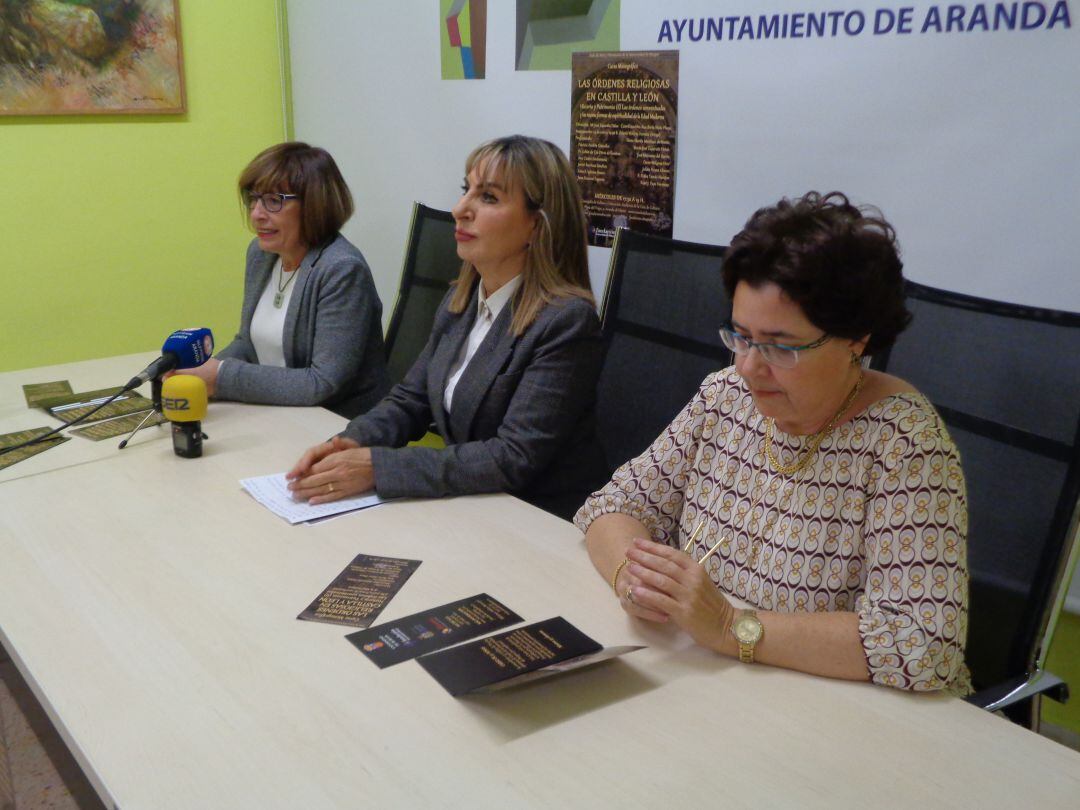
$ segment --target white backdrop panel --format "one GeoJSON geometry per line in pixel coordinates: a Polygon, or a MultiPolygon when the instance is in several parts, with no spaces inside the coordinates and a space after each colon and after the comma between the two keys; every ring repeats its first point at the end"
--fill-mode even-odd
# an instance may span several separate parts
{"type": "MultiPolygon", "coordinates": [[[[678,48],[681,52],[675,237],[724,245],[755,208],[807,190],[843,190],[857,202],[877,204],[896,227],[903,247],[906,274],[916,281],[991,298],[1080,311],[1077,213],[1080,209],[1080,103],[1080,42],[1076,28],[1059,22],[1053,29],[918,33],[932,3],[911,3],[914,33],[873,35],[873,12],[887,3],[852,2],[834,8],[865,13],[869,27],[857,36],[706,41],[659,42],[663,21],[830,10],[829,6],[783,0],[763,3],[746,0],[622,0],[622,49],[678,48]]],[[[344,232],[368,256],[388,320],[396,293],[412,200],[447,209],[457,200],[466,153],[484,139],[520,131],[569,147],[569,71],[523,72],[514,71],[514,2],[489,0],[486,81],[440,81],[438,0],[288,0],[296,137],[327,147],[338,161],[356,197],[358,210],[344,232]]],[[[594,291],[602,293],[608,250],[590,248],[594,291]]],[[[978,3],[961,4],[969,21],[978,3]]]]}
{"type": "MultiPolygon", "coordinates": [[[[675,237],[724,244],[756,207],[810,189],[841,189],[858,201],[878,204],[898,229],[911,279],[983,296],[1080,311],[1076,213],[1080,208],[1080,108],[1074,95],[1080,83],[1080,51],[1076,29],[1058,22],[1052,30],[917,33],[931,3],[913,3],[914,34],[875,36],[870,29],[877,4],[853,2],[841,8],[867,14],[867,29],[857,36],[690,42],[658,42],[663,21],[822,10],[805,2],[716,2],[712,0],[622,0],[623,49],[679,48],[681,52],[679,145],[675,237]]],[[[464,156],[481,139],[521,131],[569,146],[569,73],[514,71],[514,4],[508,0],[489,1],[488,80],[440,81],[437,0],[289,0],[296,135],[328,147],[339,161],[358,200],[358,213],[345,231],[367,255],[388,310],[394,299],[412,199],[448,209],[456,199],[464,156]]],[[[600,292],[608,251],[592,250],[594,288],[600,292]]],[[[977,3],[964,5],[969,20],[977,3]]]]}

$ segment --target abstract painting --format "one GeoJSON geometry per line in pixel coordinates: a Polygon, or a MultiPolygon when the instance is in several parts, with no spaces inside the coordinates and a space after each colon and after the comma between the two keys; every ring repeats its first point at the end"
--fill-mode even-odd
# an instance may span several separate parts
{"type": "Polygon", "coordinates": [[[442,72],[442,79],[484,79],[486,71],[486,34],[487,0],[442,0],[440,6],[442,31],[440,36],[442,72]]]}
{"type": "Polygon", "coordinates": [[[516,39],[516,70],[568,70],[571,66],[571,56],[574,52],[589,51],[618,51],[620,47],[620,0],[517,0],[516,39]]]}
{"type": "Polygon", "coordinates": [[[108,114],[113,113],[183,113],[185,109],[181,46],[177,0],[0,0],[0,115],[108,114]]]}

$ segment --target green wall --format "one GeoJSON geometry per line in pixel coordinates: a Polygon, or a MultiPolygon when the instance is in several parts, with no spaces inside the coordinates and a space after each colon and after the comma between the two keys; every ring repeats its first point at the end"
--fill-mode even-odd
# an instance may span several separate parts
{"type": "Polygon", "coordinates": [[[233,185],[240,170],[257,151],[284,138],[277,4],[271,0],[180,0],[180,18],[188,108],[186,115],[124,116],[0,117],[0,232],[5,249],[0,271],[3,290],[0,371],[155,349],[172,330],[187,326],[209,325],[222,346],[238,327],[245,245],[251,237],[244,227],[233,185]]]}
{"type": "Polygon", "coordinates": [[[1059,618],[1047,657],[1046,669],[1065,680],[1069,685],[1073,694],[1071,700],[1065,704],[1059,704],[1051,700],[1043,700],[1042,705],[1042,720],[1080,733],[1080,615],[1063,612],[1059,618]]]}

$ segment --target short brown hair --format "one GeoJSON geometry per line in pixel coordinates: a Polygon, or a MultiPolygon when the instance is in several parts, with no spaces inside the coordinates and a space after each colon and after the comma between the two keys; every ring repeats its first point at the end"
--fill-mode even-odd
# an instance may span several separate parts
{"type": "Polygon", "coordinates": [[[868,356],[890,346],[912,320],[905,304],[904,281],[895,231],[876,208],[853,206],[845,195],[835,191],[824,195],[812,191],[795,200],[784,198],[775,205],[758,210],[729,244],[722,266],[724,286],[730,298],[741,280],[755,288],[768,283],[776,284],[802,311],[808,320],[827,334],[855,341],[870,335],[865,351],[868,356]]]}
{"type": "MultiPolygon", "coordinates": [[[[531,325],[545,305],[558,298],[579,297],[594,303],[588,274],[586,220],[578,184],[566,156],[557,146],[545,140],[521,135],[514,135],[489,141],[478,146],[466,159],[466,176],[477,166],[488,176],[498,173],[505,188],[522,188],[527,209],[539,213],[536,233],[527,252],[522,284],[513,303],[512,333],[520,335],[531,325]]],[[[462,312],[471,298],[473,285],[478,275],[474,267],[466,261],[463,265],[449,308],[451,312],[462,312]]]]}
{"type": "Polygon", "coordinates": [[[285,142],[268,148],[258,154],[243,170],[238,180],[238,191],[246,212],[245,192],[274,192],[298,194],[301,205],[300,239],[309,248],[330,242],[353,213],[354,209],[352,195],[336,163],[326,150],[301,142],[285,142]]]}

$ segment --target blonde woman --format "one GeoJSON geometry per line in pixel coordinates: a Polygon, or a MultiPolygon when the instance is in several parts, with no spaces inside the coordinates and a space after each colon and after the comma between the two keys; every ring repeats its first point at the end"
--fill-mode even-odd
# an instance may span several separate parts
{"type": "Polygon", "coordinates": [[[382,496],[428,497],[506,491],[568,518],[606,474],[594,430],[595,384],[603,357],[599,325],[588,280],[585,219],[577,184],[565,155],[549,141],[514,135],[480,145],[466,160],[463,195],[453,210],[458,253],[464,263],[459,277],[439,309],[427,345],[405,379],[375,408],[350,422],[342,434],[305,452],[289,474],[294,495],[316,504],[374,489],[382,496]],[[446,441],[445,449],[404,446],[423,435],[433,422],[446,441]]]}

